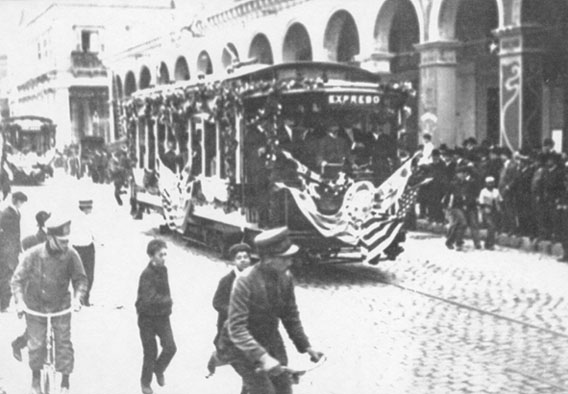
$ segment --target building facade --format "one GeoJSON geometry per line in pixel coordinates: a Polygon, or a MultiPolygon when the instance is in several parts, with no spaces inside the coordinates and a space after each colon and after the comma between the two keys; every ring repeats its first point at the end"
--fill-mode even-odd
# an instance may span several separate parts
{"type": "Polygon", "coordinates": [[[172,12],[169,1],[103,1],[55,1],[32,13],[28,13],[12,38],[18,42],[8,57],[9,104],[12,115],[37,115],[52,118],[57,125],[57,146],[63,146],[78,142],[85,136],[99,136],[110,142],[114,140],[113,113],[111,109],[111,74],[101,60],[107,51],[111,52],[169,30],[172,18],[172,12]]]}
{"type": "Polygon", "coordinates": [[[538,146],[544,137],[552,137],[566,148],[565,130],[567,114],[566,36],[568,31],[567,0],[250,0],[234,2],[224,9],[198,20],[187,20],[185,26],[153,40],[146,41],[112,56],[109,62],[115,73],[114,83],[118,99],[126,97],[138,89],[181,80],[195,79],[199,73],[221,74],[236,59],[244,60],[253,57],[264,64],[306,60],[348,62],[381,74],[386,79],[412,81],[418,92],[418,98],[412,115],[408,118],[407,131],[417,136],[423,131],[431,132],[435,142],[452,146],[460,144],[469,137],[507,145],[516,150],[524,146],[538,146]]]}

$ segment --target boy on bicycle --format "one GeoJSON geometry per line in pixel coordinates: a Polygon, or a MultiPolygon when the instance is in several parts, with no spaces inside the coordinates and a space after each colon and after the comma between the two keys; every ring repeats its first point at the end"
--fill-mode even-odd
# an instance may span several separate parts
{"type": "MultiPolygon", "coordinates": [[[[87,288],[87,278],[80,257],[74,249],[69,247],[69,238],[71,227],[71,220],[64,217],[52,217],[46,222],[47,232],[47,242],[35,246],[28,250],[17,267],[11,283],[12,289],[16,302],[16,310],[19,316],[24,315],[26,307],[34,311],[42,313],[52,313],[62,311],[72,306],[75,311],[79,311],[81,306],[81,300],[87,288]],[[69,290],[69,283],[73,284],[74,293],[72,298],[69,290]]],[[[56,351],[55,366],[56,370],[62,374],[61,387],[61,394],[67,394],[69,390],[69,377],[73,370],[74,364],[74,354],[71,339],[71,316],[69,314],[53,318],[52,325],[55,336],[55,347],[56,351]]],[[[27,314],[26,319],[27,339],[30,369],[32,369],[32,394],[40,394],[40,372],[44,363],[46,342],[45,344],[46,319],[27,314]]]]}
{"type": "Polygon", "coordinates": [[[141,377],[141,388],[143,394],[153,394],[150,384],[155,373],[158,386],[165,386],[164,373],[177,350],[170,323],[170,318],[173,302],[171,297],[167,270],[165,263],[167,252],[167,245],[163,240],[153,239],[148,243],[146,252],[151,260],[140,276],[137,299],[135,304],[138,315],[138,323],[143,349],[143,363],[141,377]],[[158,357],[156,337],[158,337],[162,346],[162,352],[158,357]]]}

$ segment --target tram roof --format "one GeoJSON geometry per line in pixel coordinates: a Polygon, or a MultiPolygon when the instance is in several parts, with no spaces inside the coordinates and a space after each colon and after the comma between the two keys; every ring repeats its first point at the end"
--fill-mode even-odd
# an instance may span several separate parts
{"type": "Polygon", "coordinates": [[[16,124],[21,127],[23,132],[36,132],[41,131],[41,127],[45,125],[50,126],[55,126],[52,119],[44,117],[32,115],[23,115],[21,116],[17,116],[5,118],[1,121],[2,126],[6,126],[12,124],[16,124]]]}
{"type": "Polygon", "coordinates": [[[376,88],[380,81],[380,77],[372,72],[353,66],[339,63],[323,62],[290,62],[276,65],[254,64],[243,66],[236,69],[231,73],[215,74],[206,75],[204,78],[197,81],[178,81],[172,84],[162,85],[137,91],[132,94],[132,97],[136,97],[145,96],[150,94],[171,92],[180,89],[184,89],[215,82],[237,80],[237,79],[253,81],[285,80],[294,78],[298,72],[305,76],[318,77],[323,77],[325,74],[330,82],[328,86],[338,88],[356,85],[360,87],[376,88]]]}

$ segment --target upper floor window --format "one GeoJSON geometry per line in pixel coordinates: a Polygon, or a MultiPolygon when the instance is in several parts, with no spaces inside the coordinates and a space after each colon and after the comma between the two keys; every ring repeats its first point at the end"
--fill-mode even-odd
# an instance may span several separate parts
{"type": "Polygon", "coordinates": [[[76,50],[82,52],[87,52],[96,53],[101,52],[105,49],[100,39],[101,27],[93,26],[74,26],[75,31],[77,39],[76,50]]]}

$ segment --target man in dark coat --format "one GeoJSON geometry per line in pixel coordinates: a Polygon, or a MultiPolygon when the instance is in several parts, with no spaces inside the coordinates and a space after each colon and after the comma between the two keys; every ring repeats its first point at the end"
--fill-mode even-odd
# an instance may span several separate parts
{"type": "Polygon", "coordinates": [[[219,341],[219,356],[230,363],[237,373],[242,377],[249,394],[292,394],[291,380],[282,367],[287,365],[287,357],[282,338],[278,330],[279,322],[282,322],[289,336],[300,353],[308,353],[312,361],[317,362],[324,354],[313,349],[302,327],[295,298],[293,279],[288,270],[292,263],[292,257],[300,249],[291,243],[287,228],[283,227],[261,232],[255,239],[261,261],[236,279],[230,298],[228,319],[223,328],[219,341]]]}
{"type": "Polygon", "coordinates": [[[500,173],[498,188],[503,200],[503,224],[502,228],[503,232],[512,234],[517,232],[518,226],[517,210],[515,205],[516,199],[517,187],[519,175],[518,163],[513,159],[511,151],[507,148],[502,148],[501,153],[501,158],[503,162],[503,166],[500,173]]]}
{"type": "Polygon", "coordinates": [[[18,258],[21,251],[20,226],[21,215],[20,210],[23,205],[27,200],[27,196],[21,192],[15,192],[12,196],[11,203],[0,215],[0,312],[5,312],[9,306],[12,295],[10,288],[10,281],[18,262],[18,258]]]}
{"type": "Polygon", "coordinates": [[[175,147],[175,142],[170,140],[167,144],[168,148],[166,152],[162,154],[161,159],[163,164],[174,173],[178,172],[180,161],[180,157],[176,154],[175,147]]]}
{"type": "Polygon", "coordinates": [[[232,287],[235,279],[239,275],[247,268],[251,265],[251,256],[250,258],[251,249],[249,245],[245,243],[239,243],[232,246],[229,250],[229,256],[232,261],[234,268],[226,275],[221,278],[213,299],[213,307],[218,312],[217,327],[217,334],[214,340],[214,344],[216,344],[224,324],[228,317],[229,304],[232,287]]]}
{"type": "Polygon", "coordinates": [[[316,154],[316,165],[321,174],[334,176],[340,169],[348,168],[347,165],[350,161],[350,146],[348,140],[341,135],[339,125],[333,123],[328,129],[326,135],[319,142],[316,154]],[[332,166],[330,170],[326,169],[327,166],[332,166]]]}

